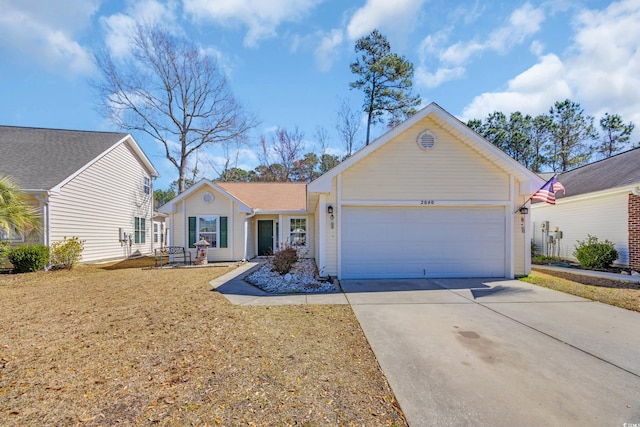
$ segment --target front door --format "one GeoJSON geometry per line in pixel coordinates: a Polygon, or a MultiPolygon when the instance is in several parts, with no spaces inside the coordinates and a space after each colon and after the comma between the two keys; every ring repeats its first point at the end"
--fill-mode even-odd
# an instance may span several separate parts
{"type": "Polygon", "coordinates": [[[258,220],[258,256],[262,256],[271,255],[273,252],[273,220],[258,220]]]}

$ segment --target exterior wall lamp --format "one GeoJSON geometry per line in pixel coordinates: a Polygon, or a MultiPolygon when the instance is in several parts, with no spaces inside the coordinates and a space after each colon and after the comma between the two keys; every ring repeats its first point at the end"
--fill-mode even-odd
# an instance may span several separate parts
{"type": "Polygon", "coordinates": [[[523,215],[524,215],[528,214],[529,210],[527,207],[522,206],[522,207],[519,208],[519,213],[523,215]]]}
{"type": "Polygon", "coordinates": [[[327,213],[329,214],[333,214],[334,210],[333,206],[332,205],[328,205],[327,208],[327,213]]]}

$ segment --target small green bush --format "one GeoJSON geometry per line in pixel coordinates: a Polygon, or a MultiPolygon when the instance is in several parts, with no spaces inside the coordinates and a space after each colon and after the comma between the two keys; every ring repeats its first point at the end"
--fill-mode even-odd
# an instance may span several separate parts
{"type": "Polygon", "coordinates": [[[298,257],[297,250],[292,247],[286,247],[275,252],[273,258],[271,262],[273,266],[272,270],[277,272],[282,275],[288,273],[296,262],[298,261],[298,257]]]}
{"type": "Polygon", "coordinates": [[[581,266],[585,268],[600,269],[608,268],[618,257],[618,253],[611,241],[607,240],[603,242],[599,242],[597,237],[588,235],[587,239],[582,241],[578,241],[575,247],[574,255],[579,261],[581,266]]]}
{"type": "Polygon", "coordinates": [[[80,261],[83,250],[85,241],[75,237],[68,239],[65,236],[63,241],[58,241],[51,244],[51,269],[63,269],[72,270],[75,265],[80,261]]]}
{"type": "Polygon", "coordinates": [[[45,268],[50,259],[50,252],[48,246],[41,244],[37,244],[35,245],[26,245],[20,246],[10,249],[7,253],[7,257],[12,264],[15,272],[20,273],[39,271],[45,268]]]}
{"type": "Polygon", "coordinates": [[[10,245],[9,241],[0,241],[0,268],[3,265],[6,257],[7,252],[10,246],[10,245]]]}

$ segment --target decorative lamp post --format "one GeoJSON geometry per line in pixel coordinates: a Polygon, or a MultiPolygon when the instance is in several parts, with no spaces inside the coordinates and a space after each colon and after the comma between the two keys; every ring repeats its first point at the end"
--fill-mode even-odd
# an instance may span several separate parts
{"type": "Polygon", "coordinates": [[[202,239],[195,243],[196,251],[195,265],[206,265],[208,261],[208,247],[211,245],[206,240],[202,239]]]}

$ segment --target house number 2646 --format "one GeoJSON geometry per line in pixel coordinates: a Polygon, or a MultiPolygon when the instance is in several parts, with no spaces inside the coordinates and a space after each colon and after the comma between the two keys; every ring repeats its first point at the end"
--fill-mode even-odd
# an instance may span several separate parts
{"type": "Polygon", "coordinates": [[[435,201],[433,200],[420,200],[420,205],[434,205],[435,203],[435,201]]]}

